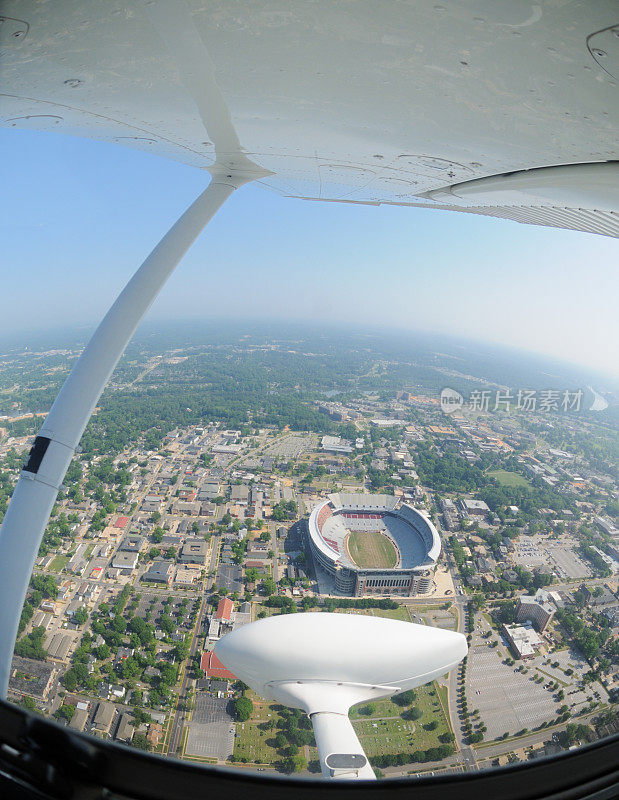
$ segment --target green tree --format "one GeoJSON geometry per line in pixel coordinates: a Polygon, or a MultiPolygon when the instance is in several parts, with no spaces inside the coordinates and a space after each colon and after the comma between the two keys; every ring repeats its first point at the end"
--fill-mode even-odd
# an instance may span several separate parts
{"type": "Polygon", "coordinates": [[[258,571],[255,567],[251,567],[246,569],[245,576],[247,582],[253,583],[257,580],[258,576],[258,571]]]}
{"type": "Polygon", "coordinates": [[[163,661],[157,662],[157,668],[159,669],[161,681],[164,686],[173,686],[177,678],[177,669],[173,665],[163,661]]]}
{"type": "Polygon", "coordinates": [[[68,691],[72,692],[76,691],[77,687],[77,678],[73,669],[71,668],[66,671],[62,679],[63,684],[68,691]]]}
{"type": "Polygon", "coordinates": [[[88,613],[85,607],[81,606],[75,613],[74,616],[74,620],[78,625],[82,625],[87,622],[88,618],[88,613]]]}
{"type": "Polygon", "coordinates": [[[189,653],[190,646],[187,641],[183,641],[177,643],[173,649],[174,656],[177,661],[182,661],[186,659],[189,653]]]}
{"type": "Polygon", "coordinates": [[[233,701],[233,708],[235,716],[240,722],[246,721],[250,718],[253,711],[253,703],[248,697],[242,696],[233,701]]]}
{"type": "Polygon", "coordinates": [[[176,625],[174,621],[170,615],[166,614],[162,614],[159,621],[159,625],[161,629],[168,635],[172,633],[176,630],[176,625]]]}
{"type": "Polygon", "coordinates": [[[15,644],[14,651],[17,655],[38,660],[45,660],[47,657],[47,651],[43,648],[43,643],[45,636],[45,628],[41,626],[33,628],[30,634],[26,635],[15,644]]]}
{"type": "Polygon", "coordinates": [[[74,706],[65,704],[60,706],[54,713],[54,716],[58,719],[64,719],[69,723],[72,719],[76,710],[74,706]]]}
{"type": "Polygon", "coordinates": [[[307,760],[302,756],[287,756],[281,763],[281,768],[284,773],[289,774],[302,772],[305,769],[307,769],[307,760]]]}
{"type": "Polygon", "coordinates": [[[137,748],[142,750],[149,751],[151,748],[149,741],[144,733],[136,732],[132,738],[131,745],[137,748]]]}
{"type": "Polygon", "coordinates": [[[278,732],[274,738],[275,745],[278,749],[282,749],[287,746],[288,742],[287,736],[282,732],[278,732]]]}
{"type": "Polygon", "coordinates": [[[38,708],[34,700],[30,697],[24,695],[20,701],[20,705],[27,709],[29,711],[33,712],[37,712],[38,708]]]}
{"type": "Polygon", "coordinates": [[[108,644],[105,643],[95,648],[94,653],[98,660],[107,660],[111,654],[111,650],[108,644]]]}
{"type": "Polygon", "coordinates": [[[127,626],[127,622],[121,614],[117,613],[112,620],[111,626],[114,631],[121,634],[125,633],[127,626]]]}
{"type": "Polygon", "coordinates": [[[393,702],[401,706],[408,706],[415,700],[417,696],[413,689],[397,694],[392,697],[393,702]]]}

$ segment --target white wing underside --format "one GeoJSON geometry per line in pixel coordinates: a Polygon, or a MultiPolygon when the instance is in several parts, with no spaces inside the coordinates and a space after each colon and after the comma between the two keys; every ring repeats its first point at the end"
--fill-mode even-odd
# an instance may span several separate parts
{"type": "MultiPolygon", "coordinates": [[[[435,207],[619,236],[616,166],[618,147],[619,12],[614,0],[532,4],[515,0],[381,2],[362,0],[352,3],[337,0],[253,2],[245,0],[132,1],[58,0],[52,3],[4,0],[0,30],[0,125],[54,131],[133,147],[206,170],[223,163],[238,169],[245,160],[264,186],[283,195],[329,201],[435,207]],[[569,203],[560,192],[540,200],[535,192],[499,202],[491,197],[450,201],[444,190],[487,177],[564,165],[587,165],[595,163],[613,170],[614,193],[574,192],[569,203]],[[427,196],[441,190],[441,199],[427,196]]],[[[575,191],[582,183],[576,170],[575,191]]]]}

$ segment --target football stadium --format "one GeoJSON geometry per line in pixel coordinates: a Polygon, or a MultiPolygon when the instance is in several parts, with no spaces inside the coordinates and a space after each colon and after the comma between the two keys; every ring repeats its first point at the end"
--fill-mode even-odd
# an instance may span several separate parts
{"type": "Polygon", "coordinates": [[[431,521],[421,512],[390,495],[337,493],[330,495],[313,509],[308,522],[308,544],[315,563],[334,577],[336,592],[357,597],[372,595],[414,595],[428,593],[432,587],[433,570],[440,553],[441,545],[438,533],[431,521]]]}

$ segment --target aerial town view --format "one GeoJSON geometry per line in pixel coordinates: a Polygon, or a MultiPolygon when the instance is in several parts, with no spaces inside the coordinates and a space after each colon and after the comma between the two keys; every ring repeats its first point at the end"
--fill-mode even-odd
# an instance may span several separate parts
{"type": "Polygon", "coordinates": [[[619,800],[619,201],[619,20],[616,0],[450,0],[2,0],[0,12],[0,245],[0,800],[342,800],[526,800],[619,800]]]}
{"type": "MultiPolygon", "coordinates": [[[[188,762],[303,775],[321,772],[311,723],[303,712],[263,700],[221,662],[213,648],[230,632],[260,618],[303,612],[372,615],[465,633],[469,655],[448,676],[403,693],[353,707],[350,719],[378,777],[476,770],[557,753],[619,730],[619,535],[617,395],[556,365],[553,372],[521,356],[458,346],[449,341],[283,326],[276,332],[253,326],[140,334],[129,347],[95,413],[68,472],[39,551],[19,627],[9,682],[9,699],[77,731],[188,762]]],[[[57,350],[40,345],[4,347],[0,356],[0,519],[48,407],[82,347],[69,337],[57,350]]]]}

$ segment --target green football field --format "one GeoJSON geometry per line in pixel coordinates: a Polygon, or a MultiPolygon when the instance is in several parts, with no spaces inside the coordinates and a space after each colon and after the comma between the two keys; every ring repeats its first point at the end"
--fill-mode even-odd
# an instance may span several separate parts
{"type": "Polygon", "coordinates": [[[397,550],[389,539],[380,532],[354,531],[348,534],[346,541],[346,548],[350,557],[354,564],[361,568],[392,568],[397,564],[398,558],[397,550]]]}
{"type": "Polygon", "coordinates": [[[525,477],[515,472],[501,469],[489,471],[485,474],[489,477],[496,479],[500,485],[511,487],[528,487],[531,485],[525,477]]]}

